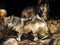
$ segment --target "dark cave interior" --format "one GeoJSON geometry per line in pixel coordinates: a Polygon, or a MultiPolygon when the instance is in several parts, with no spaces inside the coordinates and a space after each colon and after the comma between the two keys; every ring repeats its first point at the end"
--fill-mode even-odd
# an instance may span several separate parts
{"type": "MultiPolygon", "coordinates": [[[[0,0],[0,8],[3,8],[7,10],[8,14],[8,16],[12,15],[12,14],[16,16],[20,16],[21,15],[21,11],[26,7],[30,6],[34,6],[38,4],[36,3],[39,1],[35,0],[30,1],[32,0],[0,0]]],[[[56,17],[56,16],[60,18],[60,15],[59,17],[60,13],[60,6],[59,8],[60,4],[59,6],[59,0],[50,0],[49,2],[50,14],[51,17],[56,17]]]]}

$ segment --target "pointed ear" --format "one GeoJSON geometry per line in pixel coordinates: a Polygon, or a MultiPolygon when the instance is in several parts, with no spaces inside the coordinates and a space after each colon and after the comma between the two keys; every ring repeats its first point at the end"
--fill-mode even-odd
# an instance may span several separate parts
{"type": "Polygon", "coordinates": [[[42,3],[41,2],[41,0],[38,0],[38,4],[42,3]]]}

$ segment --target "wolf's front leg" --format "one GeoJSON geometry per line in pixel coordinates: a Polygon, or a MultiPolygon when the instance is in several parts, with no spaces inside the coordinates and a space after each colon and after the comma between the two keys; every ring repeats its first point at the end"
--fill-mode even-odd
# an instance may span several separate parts
{"type": "Polygon", "coordinates": [[[18,34],[18,37],[16,39],[19,41],[21,41],[21,38],[22,34],[18,34]]]}
{"type": "Polygon", "coordinates": [[[38,37],[37,34],[34,34],[34,41],[38,41],[38,37]]]}

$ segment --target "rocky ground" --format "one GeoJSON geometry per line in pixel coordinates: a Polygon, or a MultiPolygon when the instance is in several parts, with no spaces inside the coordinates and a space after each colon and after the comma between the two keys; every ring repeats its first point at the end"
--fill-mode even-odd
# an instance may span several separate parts
{"type": "Polygon", "coordinates": [[[46,40],[42,40],[35,42],[33,42],[29,40],[26,40],[19,42],[19,45],[60,45],[60,39],[44,39],[46,40]]]}

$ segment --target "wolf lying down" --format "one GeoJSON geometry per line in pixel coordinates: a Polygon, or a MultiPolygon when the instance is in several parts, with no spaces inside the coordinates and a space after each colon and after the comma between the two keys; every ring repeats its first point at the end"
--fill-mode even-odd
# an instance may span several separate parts
{"type": "Polygon", "coordinates": [[[14,19],[15,17],[13,17],[11,16],[11,18],[9,18],[9,20],[6,19],[7,20],[5,23],[8,25],[8,28],[11,28],[13,30],[18,32],[18,34],[17,33],[18,37],[17,37],[17,40],[21,41],[21,37],[25,33],[27,34],[32,31],[33,35],[34,35],[34,41],[38,40],[38,36],[39,36],[39,38],[43,39],[49,36],[48,29],[46,22],[39,19],[39,18],[29,19],[29,20],[23,20],[23,18],[19,18],[19,19],[16,18],[15,20],[14,19]],[[11,19],[11,18],[13,18],[11,19]],[[12,21],[11,20],[12,20],[12,21]],[[17,21],[18,20],[18,21],[17,21]]]}
{"type": "MultiPolygon", "coordinates": [[[[24,37],[25,39],[31,38],[31,36],[29,36],[31,34],[33,35],[32,37],[33,37],[33,39],[34,41],[37,41],[38,39],[44,39],[44,38],[47,38],[49,36],[48,28],[46,24],[44,21],[41,21],[40,19],[36,18],[33,20],[31,19],[31,20],[23,20],[23,23],[18,23],[18,25],[14,25],[13,28],[12,28],[13,30],[18,32],[18,37],[15,39],[15,38],[10,38],[4,42],[3,42],[3,45],[7,45],[8,44],[9,45],[10,44],[10,45],[18,45],[18,42],[17,41],[21,41],[21,38],[24,37]],[[24,24],[22,25],[22,24],[24,24]],[[18,29],[20,29],[18,30],[18,29]],[[38,37],[40,37],[38,38],[38,37]],[[45,30],[46,29],[46,30],[45,30]],[[32,31],[32,32],[31,31],[32,31]],[[30,32],[31,32],[31,33],[30,32]],[[25,36],[25,37],[24,36],[25,36]],[[34,36],[34,37],[33,37],[34,36]]],[[[43,43],[42,45],[44,44],[49,45],[51,44],[51,45],[59,45],[60,43],[59,43],[60,42],[60,39],[51,38],[51,39],[39,40],[40,42],[43,43]],[[58,43],[57,43],[58,42],[58,43]]],[[[22,19],[22,18],[19,18],[22,19]]],[[[20,21],[21,22],[22,20],[20,21]]],[[[14,21],[13,22],[14,22],[14,21]]],[[[14,23],[13,24],[14,24],[14,23]]],[[[30,39],[31,40],[31,39],[30,39]]]]}

